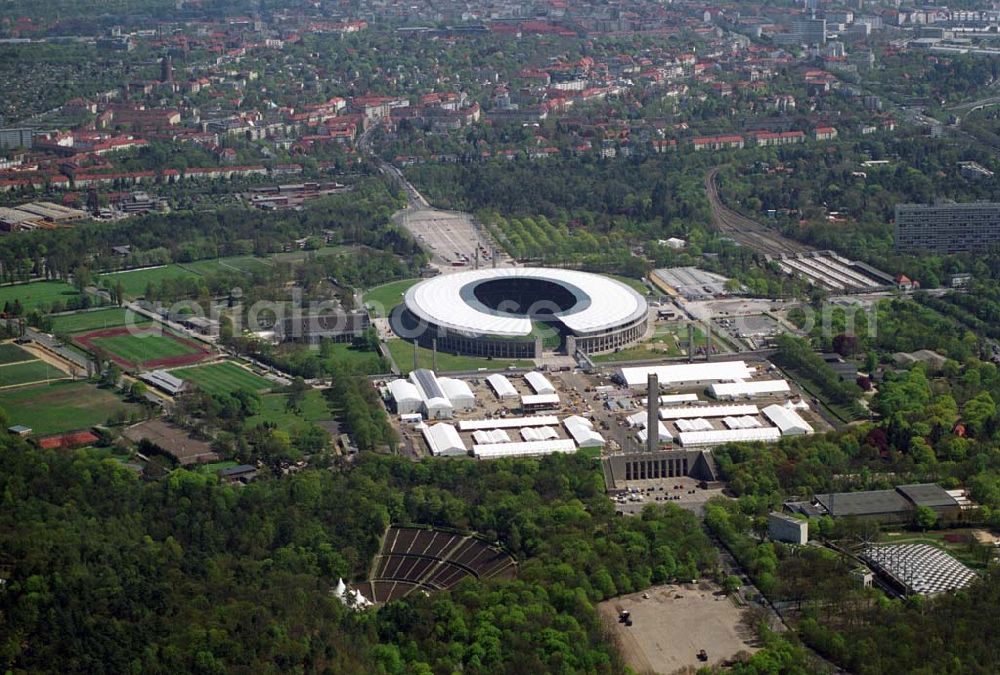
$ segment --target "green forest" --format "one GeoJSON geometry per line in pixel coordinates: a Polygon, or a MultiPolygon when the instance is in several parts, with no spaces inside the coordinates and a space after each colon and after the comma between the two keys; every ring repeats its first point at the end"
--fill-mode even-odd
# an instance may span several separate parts
{"type": "Polygon", "coordinates": [[[651,507],[636,519],[615,517],[592,460],[570,456],[511,462],[421,462],[367,455],[350,468],[306,471],[283,479],[261,480],[242,488],[219,484],[214,476],[177,470],[159,482],[144,482],[118,463],[89,453],[43,452],[12,438],[1,439],[0,569],[6,581],[0,591],[0,666],[28,672],[282,672],[293,670],[333,673],[360,672],[622,672],[621,660],[597,619],[593,603],[657,583],[714,573],[717,553],[694,515],[668,505],[651,507]],[[408,597],[374,612],[352,613],[329,594],[338,579],[361,580],[389,523],[420,523],[474,530],[504,546],[520,563],[517,581],[465,581],[452,592],[408,597]]]}

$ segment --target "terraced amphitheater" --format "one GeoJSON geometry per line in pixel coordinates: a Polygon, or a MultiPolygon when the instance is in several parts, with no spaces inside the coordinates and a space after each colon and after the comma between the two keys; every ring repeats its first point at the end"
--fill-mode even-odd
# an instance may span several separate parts
{"type": "Polygon", "coordinates": [[[365,597],[376,603],[383,603],[403,597],[416,590],[432,592],[450,589],[468,576],[481,579],[513,577],[516,571],[516,562],[510,555],[469,535],[442,531],[429,528],[391,526],[386,533],[379,553],[375,556],[369,581],[355,586],[365,597]]]}

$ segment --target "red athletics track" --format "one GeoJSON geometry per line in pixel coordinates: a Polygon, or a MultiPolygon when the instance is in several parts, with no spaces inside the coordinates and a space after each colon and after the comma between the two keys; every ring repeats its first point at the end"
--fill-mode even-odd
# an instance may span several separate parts
{"type": "MultiPolygon", "coordinates": [[[[93,354],[95,349],[99,349],[104,352],[109,359],[125,369],[134,370],[139,367],[146,368],[172,367],[192,365],[213,356],[201,344],[196,341],[176,335],[168,331],[164,330],[158,333],[197,351],[195,353],[157,359],[153,359],[139,363],[133,363],[94,344],[93,339],[98,338],[115,337],[123,335],[132,335],[134,329],[127,327],[116,327],[89,332],[74,337],[73,341],[93,354]]],[[[148,328],[139,332],[151,332],[148,328]]]]}

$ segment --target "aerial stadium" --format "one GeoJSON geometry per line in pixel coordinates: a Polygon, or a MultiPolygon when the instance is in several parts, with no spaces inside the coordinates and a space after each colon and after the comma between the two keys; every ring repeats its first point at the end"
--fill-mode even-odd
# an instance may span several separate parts
{"type": "Polygon", "coordinates": [[[392,327],[398,335],[429,348],[435,343],[438,349],[460,354],[504,358],[537,358],[546,350],[593,354],[613,351],[632,344],[644,337],[648,323],[648,307],[645,299],[628,285],[600,275],[570,270],[524,267],[477,270],[444,275],[420,282],[406,292],[403,303],[392,313],[392,327]]]}

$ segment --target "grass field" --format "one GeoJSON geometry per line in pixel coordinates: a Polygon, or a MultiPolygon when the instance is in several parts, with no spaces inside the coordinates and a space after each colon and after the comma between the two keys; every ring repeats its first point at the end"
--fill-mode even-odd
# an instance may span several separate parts
{"type": "MultiPolygon", "coordinates": [[[[473,371],[479,368],[487,368],[493,370],[499,370],[511,365],[518,367],[534,367],[534,362],[530,360],[508,359],[488,359],[483,357],[461,356],[445,353],[439,351],[437,357],[438,370],[442,372],[457,371],[473,371]]],[[[393,339],[388,341],[387,345],[397,365],[403,374],[409,373],[413,364],[413,344],[400,339],[393,339]]],[[[432,368],[433,360],[432,350],[418,347],[418,365],[422,368],[432,368]]]]}
{"type": "Polygon", "coordinates": [[[16,363],[17,362],[34,360],[36,357],[15,344],[11,343],[0,344],[0,364],[16,363]]]}
{"type": "Polygon", "coordinates": [[[107,337],[96,337],[91,340],[94,345],[104,350],[109,354],[134,364],[139,364],[149,361],[195,354],[199,351],[192,346],[175,339],[168,333],[162,333],[149,331],[135,334],[125,334],[107,337]]]}
{"type": "MultiPolygon", "coordinates": [[[[682,356],[687,354],[687,343],[688,339],[686,324],[672,324],[657,327],[652,340],[617,352],[597,355],[592,357],[595,363],[611,363],[653,359],[657,358],[682,356]]],[[[707,346],[707,337],[700,327],[695,327],[695,348],[707,346]]],[[[716,340],[714,345],[722,351],[729,351],[716,340]]]]}
{"type": "Polygon", "coordinates": [[[39,385],[0,391],[0,407],[6,412],[9,424],[21,424],[31,427],[36,434],[43,435],[59,433],[88,428],[96,424],[104,424],[117,410],[132,411],[136,407],[123,402],[110,392],[85,382],[60,381],[47,385],[39,385]]]}
{"type": "Polygon", "coordinates": [[[394,307],[402,302],[403,294],[412,286],[423,279],[407,279],[394,282],[375,287],[367,291],[363,297],[363,302],[372,304],[375,308],[377,316],[385,316],[394,307]]]}
{"type": "Polygon", "coordinates": [[[228,361],[220,363],[173,370],[172,374],[196,385],[203,391],[213,394],[218,393],[227,393],[241,389],[260,391],[272,388],[271,382],[236,364],[228,361]]]}
{"type": "Polygon", "coordinates": [[[25,314],[29,311],[40,307],[47,311],[54,301],[64,302],[80,295],[76,289],[68,283],[60,281],[41,281],[32,283],[0,286],[0,309],[8,302],[13,303],[18,299],[24,308],[25,314]]]}
{"type": "Polygon", "coordinates": [[[606,275],[629,286],[645,298],[650,290],[644,283],[642,280],[619,275],[606,275]]]}
{"type": "Polygon", "coordinates": [[[0,366],[0,387],[6,387],[38,382],[48,379],[55,379],[67,377],[66,373],[51,365],[41,360],[34,360],[25,362],[8,364],[0,366]]]}
{"type": "Polygon", "coordinates": [[[159,267],[111,273],[102,275],[101,280],[104,285],[109,287],[120,281],[125,295],[131,298],[143,296],[149,283],[156,285],[165,279],[206,275],[222,271],[239,272],[248,272],[270,266],[268,260],[249,256],[236,256],[186,263],[173,263],[159,267]]]}
{"type": "Polygon", "coordinates": [[[116,307],[93,311],[81,312],[69,315],[55,316],[51,317],[53,333],[71,334],[121,326],[128,324],[135,325],[145,325],[151,322],[149,318],[126,309],[116,307]]]}
{"type": "Polygon", "coordinates": [[[246,420],[248,428],[263,423],[274,423],[278,429],[285,431],[291,431],[302,424],[333,419],[333,414],[330,410],[325,399],[319,390],[310,390],[306,394],[301,406],[301,413],[296,413],[286,409],[287,396],[283,394],[266,394],[262,396],[262,406],[259,414],[246,420]]]}

